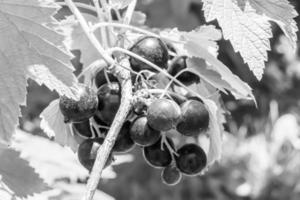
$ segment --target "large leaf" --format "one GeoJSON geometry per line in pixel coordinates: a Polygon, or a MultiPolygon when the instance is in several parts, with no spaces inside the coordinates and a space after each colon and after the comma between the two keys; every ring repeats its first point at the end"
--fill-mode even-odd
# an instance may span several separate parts
{"type": "Polygon", "coordinates": [[[48,188],[44,182],[29,164],[28,161],[24,160],[20,158],[20,153],[12,149],[0,149],[0,171],[1,181],[12,190],[14,194],[18,196],[23,197],[44,191],[48,188]]]}
{"type": "Polygon", "coordinates": [[[294,8],[289,2],[288,0],[263,0],[265,1],[257,0],[250,0],[249,2],[251,6],[255,9],[258,14],[268,16],[270,19],[278,24],[285,34],[289,39],[290,43],[295,50],[297,46],[297,36],[296,31],[297,33],[298,29],[296,22],[294,18],[298,16],[297,12],[294,8]]]}
{"type": "Polygon", "coordinates": [[[48,107],[44,109],[40,116],[42,118],[40,126],[45,132],[48,136],[49,137],[55,137],[55,141],[64,146],[69,146],[73,151],[77,151],[78,145],[78,144],[71,130],[71,128],[69,124],[64,123],[64,118],[60,110],[59,105],[59,101],[58,99],[51,102],[48,107]]]}
{"type": "Polygon", "coordinates": [[[256,12],[251,6],[248,1],[243,3],[244,7],[243,11],[240,7],[240,1],[226,0],[203,0],[203,8],[206,20],[209,22],[213,20],[217,19],[219,24],[223,31],[224,38],[230,41],[235,51],[240,53],[244,60],[248,65],[258,79],[262,78],[264,68],[266,67],[264,62],[268,59],[267,55],[267,51],[270,50],[270,44],[269,39],[272,37],[271,26],[266,17],[258,14],[256,12]]]}
{"type": "Polygon", "coordinates": [[[72,55],[63,48],[64,35],[58,32],[57,22],[51,16],[58,8],[52,0],[30,0],[26,1],[22,0],[0,0],[0,64],[0,108],[0,141],[5,142],[9,142],[12,134],[17,126],[20,113],[19,105],[24,105],[26,101],[26,79],[30,77],[37,80],[39,84],[45,83],[50,89],[55,90],[59,93],[72,97],[73,95],[70,89],[76,82],[76,80],[72,73],[73,69],[69,61],[72,55]]]}

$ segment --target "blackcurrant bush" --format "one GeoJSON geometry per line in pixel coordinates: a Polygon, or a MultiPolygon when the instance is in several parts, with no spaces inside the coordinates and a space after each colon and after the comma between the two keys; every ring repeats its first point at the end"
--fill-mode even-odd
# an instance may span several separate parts
{"type": "Polygon", "coordinates": [[[173,101],[168,99],[157,99],[150,104],[148,108],[147,115],[148,124],[154,129],[160,131],[166,131],[171,129],[175,127],[181,115],[180,107],[173,101]]]}
{"type": "Polygon", "coordinates": [[[161,136],[161,135],[160,131],[155,130],[148,125],[146,116],[141,116],[143,117],[139,117],[134,120],[130,129],[130,136],[135,143],[142,146],[148,146],[153,144],[158,141],[161,136]]]}
{"type": "Polygon", "coordinates": [[[178,123],[177,126],[177,131],[182,134],[186,136],[196,136],[208,128],[209,122],[209,113],[205,107],[205,105],[201,102],[197,100],[189,100],[187,101],[181,105],[181,118],[178,123]]]}
{"type": "Polygon", "coordinates": [[[203,149],[197,145],[195,144],[187,144],[183,146],[177,151],[178,156],[175,157],[177,167],[181,172],[187,175],[196,175],[200,173],[203,170],[207,163],[207,158],[205,153],[203,149]]]}
{"type": "Polygon", "coordinates": [[[126,121],[122,126],[122,127],[119,134],[118,135],[114,145],[113,150],[115,152],[121,153],[125,153],[131,150],[134,146],[134,142],[131,138],[130,135],[129,131],[130,132],[131,123],[130,121],[126,121]]]}
{"type": "Polygon", "coordinates": [[[91,126],[89,120],[85,120],[85,121],[78,123],[73,123],[72,126],[74,133],[84,138],[92,138],[96,136],[92,133],[91,126]]]}
{"type": "Polygon", "coordinates": [[[102,121],[109,125],[111,124],[119,108],[121,99],[120,88],[120,87],[119,83],[113,82],[110,84],[105,84],[101,86],[98,90],[98,97],[99,103],[97,115],[102,121]]]}
{"type": "MultiPolygon", "coordinates": [[[[100,71],[96,74],[95,79],[95,84],[97,88],[98,88],[107,83],[107,80],[105,76],[105,69],[104,69],[100,71]]],[[[117,76],[116,78],[112,73],[108,72],[106,72],[109,80],[112,82],[118,82],[117,76]]]]}
{"type": "MultiPolygon", "coordinates": [[[[130,50],[134,53],[140,56],[163,69],[166,69],[169,56],[168,54],[168,50],[166,46],[163,41],[158,38],[150,36],[145,36],[139,40],[132,46],[130,50]]],[[[131,57],[130,59],[130,63],[133,70],[135,71],[148,70],[156,72],[156,70],[150,66],[141,61],[131,57]]]]}
{"type": "MultiPolygon", "coordinates": [[[[161,145],[162,139],[159,139],[155,144],[143,148],[143,154],[145,159],[149,165],[159,168],[168,166],[172,161],[172,157],[171,153],[166,144],[161,145]]],[[[168,142],[173,149],[174,145],[171,139],[167,138],[167,139],[168,142]]]]}
{"type": "MultiPolygon", "coordinates": [[[[176,76],[179,72],[187,68],[186,59],[188,58],[185,56],[181,56],[177,58],[176,59],[168,69],[168,73],[172,75],[172,76],[176,76]]],[[[185,72],[184,72],[177,77],[178,80],[182,82],[182,83],[188,85],[197,82],[199,82],[199,77],[195,74],[191,72],[187,71],[185,72]]]]}
{"type": "Polygon", "coordinates": [[[162,182],[167,185],[171,185],[171,186],[175,185],[179,183],[182,177],[182,175],[178,168],[177,167],[173,165],[168,165],[170,166],[165,167],[162,172],[161,175],[162,182]]]}
{"type": "MultiPolygon", "coordinates": [[[[84,167],[90,171],[92,168],[94,164],[97,154],[97,152],[104,140],[103,138],[95,138],[93,139],[87,139],[82,142],[79,146],[77,154],[78,156],[79,161],[84,167]]],[[[108,166],[112,161],[112,155],[110,154],[105,166],[108,166]]]]}
{"type": "Polygon", "coordinates": [[[77,100],[70,98],[66,96],[61,96],[59,101],[59,105],[61,112],[64,116],[64,121],[65,123],[72,122],[76,123],[77,122],[81,122],[87,120],[94,115],[97,110],[98,106],[98,100],[97,95],[93,90],[93,89],[86,86],[82,84],[79,84],[78,89],[78,98],[77,100]]]}

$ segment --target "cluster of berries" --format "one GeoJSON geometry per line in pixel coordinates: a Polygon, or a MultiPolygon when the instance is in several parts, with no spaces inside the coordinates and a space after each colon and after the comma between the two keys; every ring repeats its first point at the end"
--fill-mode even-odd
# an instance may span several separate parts
{"type": "MultiPolygon", "coordinates": [[[[207,163],[206,155],[204,151],[199,145],[192,143],[188,143],[183,145],[177,149],[172,138],[173,133],[168,134],[175,131],[181,135],[192,137],[196,137],[208,129],[209,121],[209,114],[202,101],[196,98],[190,98],[184,97],[182,102],[175,101],[171,98],[164,97],[160,98],[154,95],[148,95],[145,102],[134,102],[132,111],[123,125],[114,145],[113,149],[106,164],[107,166],[112,162],[114,153],[126,153],[133,149],[134,146],[141,146],[145,160],[152,166],[156,168],[162,168],[162,181],[169,185],[174,185],[180,181],[182,174],[187,175],[198,175],[205,167],[207,163]]],[[[60,109],[65,119],[65,123],[71,123],[72,129],[75,136],[83,139],[79,146],[78,153],[78,157],[81,164],[91,171],[96,157],[97,151],[103,142],[119,108],[121,99],[121,87],[116,77],[107,71],[101,70],[95,76],[94,84],[97,88],[97,93],[92,88],[82,84],[78,85],[78,94],[79,98],[76,100],[63,96],[60,99],[60,109]]],[[[169,56],[169,51],[177,52],[158,38],[146,36],[139,40],[131,47],[131,51],[163,69],[167,69],[168,73],[174,76],[182,70],[186,69],[186,56],[169,56]]],[[[138,72],[146,71],[157,73],[156,70],[136,58],[130,58],[131,67],[133,71],[138,72]]],[[[200,81],[198,76],[192,73],[186,71],[175,78],[185,84],[200,81]]],[[[137,95],[139,91],[145,90],[141,81],[134,82],[133,92],[137,95]]],[[[142,79],[145,81],[149,79],[142,79]]]]}

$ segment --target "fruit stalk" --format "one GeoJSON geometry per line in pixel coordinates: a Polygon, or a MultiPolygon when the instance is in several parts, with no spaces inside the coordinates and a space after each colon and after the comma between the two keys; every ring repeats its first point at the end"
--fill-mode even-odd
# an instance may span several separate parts
{"type": "MultiPolygon", "coordinates": [[[[107,159],[115,143],[115,141],[128,114],[131,109],[132,89],[132,85],[130,77],[130,72],[120,67],[120,73],[122,74],[122,78],[120,82],[122,86],[121,95],[121,102],[120,107],[112,124],[109,130],[105,140],[101,147],[99,148],[95,162],[87,184],[87,189],[84,200],[92,200],[100,179],[102,171],[105,165],[107,159]]],[[[124,66],[129,66],[129,62],[128,59],[124,59],[120,64],[124,66]]]]}

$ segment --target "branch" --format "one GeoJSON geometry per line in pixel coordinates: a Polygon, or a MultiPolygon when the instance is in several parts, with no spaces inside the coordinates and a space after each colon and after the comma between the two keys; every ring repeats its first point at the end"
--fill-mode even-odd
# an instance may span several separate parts
{"type": "MultiPolygon", "coordinates": [[[[98,150],[97,155],[92,171],[90,175],[90,179],[88,180],[87,189],[84,200],[92,200],[95,192],[100,180],[103,169],[111,151],[114,145],[115,141],[128,114],[131,109],[132,89],[132,85],[129,71],[122,68],[119,68],[122,77],[120,81],[122,86],[121,97],[121,102],[120,107],[112,124],[109,130],[104,142],[98,150]]],[[[129,59],[123,59],[121,65],[129,67],[129,59]]]]}

